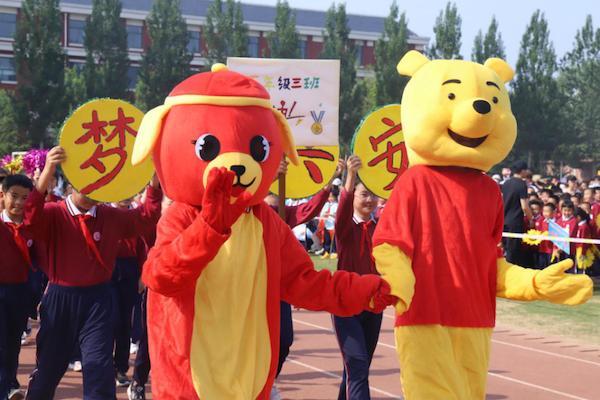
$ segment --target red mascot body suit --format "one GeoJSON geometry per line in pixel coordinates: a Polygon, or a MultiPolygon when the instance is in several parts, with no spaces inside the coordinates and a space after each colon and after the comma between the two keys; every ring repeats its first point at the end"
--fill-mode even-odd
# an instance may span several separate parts
{"type": "Polygon", "coordinates": [[[297,161],[288,125],[282,115],[272,108],[267,91],[255,81],[219,65],[211,72],[194,75],[175,87],[163,105],[152,110],[145,116],[134,149],[134,164],[152,154],[158,175],[166,195],[175,201],[158,223],[156,245],[149,254],[143,273],[143,280],[149,289],[148,304],[148,323],[154,396],[160,400],[174,399],[233,400],[268,399],[277,366],[279,343],[279,300],[312,310],[323,310],[345,316],[368,310],[378,312],[395,299],[388,296],[389,286],[376,275],[361,276],[343,272],[315,271],[310,259],[287,226],[263,201],[284,153],[293,161],[297,161]]]}

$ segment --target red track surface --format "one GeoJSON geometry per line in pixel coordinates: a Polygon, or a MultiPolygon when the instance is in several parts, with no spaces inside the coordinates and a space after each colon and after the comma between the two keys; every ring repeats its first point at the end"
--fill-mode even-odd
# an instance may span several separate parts
{"type": "MultiPolygon", "coordinates": [[[[533,333],[498,326],[493,337],[491,364],[489,369],[487,399],[550,400],[572,399],[579,400],[600,400],[600,348],[575,344],[561,339],[549,338],[533,333]]],[[[304,311],[294,311],[295,341],[289,358],[277,383],[283,399],[302,400],[336,399],[342,370],[342,365],[339,350],[331,328],[331,320],[329,314],[304,311]]],[[[402,398],[397,361],[394,348],[392,310],[387,310],[380,338],[371,369],[370,381],[372,398],[380,400],[392,398],[402,398]]],[[[82,399],[81,374],[69,372],[62,381],[55,399],[82,399]]],[[[26,383],[28,374],[33,367],[35,357],[33,344],[22,348],[20,382],[26,383]]],[[[120,399],[126,399],[125,389],[118,389],[120,399]]]]}

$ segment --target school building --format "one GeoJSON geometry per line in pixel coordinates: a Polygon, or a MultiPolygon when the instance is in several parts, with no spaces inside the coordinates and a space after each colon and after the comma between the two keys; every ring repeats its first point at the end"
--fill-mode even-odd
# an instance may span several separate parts
{"type": "MultiPolygon", "coordinates": [[[[130,65],[128,73],[130,89],[135,87],[139,66],[142,56],[150,41],[145,20],[152,7],[153,0],[123,0],[121,18],[126,27],[130,65]]],[[[70,0],[60,1],[63,29],[62,42],[67,58],[69,66],[79,68],[85,63],[84,34],[86,19],[92,12],[92,0],[70,0]]],[[[350,36],[357,48],[356,60],[359,76],[369,76],[373,74],[372,67],[374,63],[374,44],[382,35],[385,18],[379,17],[348,14],[348,20],[351,31],[350,36]]],[[[0,0],[0,87],[14,87],[16,83],[16,76],[13,58],[13,39],[19,17],[22,0],[0,0]]],[[[261,57],[268,51],[267,34],[275,29],[274,23],[276,12],[276,7],[241,3],[245,22],[249,28],[248,55],[252,57],[261,57]]],[[[323,34],[327,12],[311,10],[295,9],[296,23],[300,38],[299,50],[302,58],[319,58],[323,45],[323,34]]],[[[188,25],[189,37],[188,50],[194,54],[192,66],[198,68],[206,66],[206,60],[203,56],[205,45],[203,29],[206,23],[206,14],[211,1],[205,0],[181,0],[182,13],[188,25]]],[[[410,31],[408,44],[413,48],[421,50],[427,45],[429,39],[410,31]]]]}

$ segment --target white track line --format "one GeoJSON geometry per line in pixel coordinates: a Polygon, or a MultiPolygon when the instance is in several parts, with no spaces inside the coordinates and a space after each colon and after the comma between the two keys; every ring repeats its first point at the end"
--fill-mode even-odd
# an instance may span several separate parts
{"type": "MultiPolygon", "coordinates": [[[[340,376],[325,370],[298,361],[291,357],[289,357],[286,362],[290,362],[311,370],[321,373],[327,376],[340,380],[343,378],[340,376]]],[[[391,398],[398,399],[403,399],[403,397],[385,391],[374,387],[369,385],[370,390],[384,395],[391,398]]]]}
{"type": "MultiPolygon", "coordinates": [[[[580,397],[531,383],[492,372],[488,372],[489,375],[496,378],[503,379],[515,383],[534,388],[558,395],[577,400],[590,400],[585,398],[580,397]]],[[[308,326],[330,332],[334,334],[333,330],[325,327],[293,318],[294,322],[299,324],[308,326]]],[[[381,342],[377,344],[388,348],[395,349],[395,346],[381,342]]],[[[561,356],[556,354],[539,350],[539,352],[547,353],[548,355],[561,356]]],[[[514,345],[529,350],[537,351],[537,349],[528,348],[523,346],[514,345]]],[[[571,358],[577,361],[588,361],[574,358],[571,358]]],[[[506,342],[501,342],[509,345],[513,345],[506,342]]],[[[327,374],[336,375],[325,371],[327,374]]]]}
{"type": "MultiPolygon", "coordinates": [[[[600,362],[597,362],[576,357],[539,349],[531,347],[515,344],[508,342],[496,339],[492,339],[492,342],[498,344],[509,346],[529,351],[556,357],[570,360],[584,363],[600,367],[600,362]]],[[[390,319],[395,319],[395,317],[387,315],[384,312],[384,317],[390,319]]]]}

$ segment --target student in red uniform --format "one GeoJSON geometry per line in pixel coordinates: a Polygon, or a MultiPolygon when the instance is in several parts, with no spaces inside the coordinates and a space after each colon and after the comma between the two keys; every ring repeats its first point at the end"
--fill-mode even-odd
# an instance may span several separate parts
{"type": "MultiPolygon", "coordinates": [[[[535,265],[537,269],[542,269],[550,265],[553,251],[553,243],[548,240],[543,240],[540,244],[539,243],[535,265]]],[[[554,221],[556,206],[552,203],[548,203],[543,206],[542,213],[542,218],[538,219],[535,224],[535,229],[543,233],[548,231],[548,226],[550,221],[554,221]]]]}
{"type": "MultiPolygon", "coordinates": [[[[580,239],[592,239],[592,230],[589,221],[589,214],[579,207],[575,211],[575,216],[577,223],[577,232],[576,237],[580,239]]],[[[577,271],[582,272],[591,266],[592,262],[590,260],[589,265],[586,260],[587,254],[591,246],[590,244],[576,243],[575,246],[575,266],[577,271]]]]}
{"type": "MultiPolygon", "coordinates": [[[[575,238],[577,234],[577,221],[574,215],[574,207],[573,203],[568,200],[564,200],[562,204],[561,211],[561,215],[556,222],[569,233],[569,238],[575,238]]],[[[575,253],[575,244],[570,244],[570,257],[574,259],[575,253]]],[[[561,259],[567,258],[566,256],[562,256],[561,259]]]]}
{"type": "Polygon", "coordinates": [[[33,301],[27,282],[31,264],[30,248],[32,244],[32,237],[27,228],[22,225],[26,201],[33,188],[32,180],[23,175],[10,175],[3,179],[0,200],[4,203],[5,209],[0,212],[0,252],[1,256],[0,277],[0,399],[22,399],[23,394],[19,389],[17,378],[18,361],[21,344],[21,336],[26,326],[29,312],[33,301]]]}
{"type": "MultiPolygon", "coordinates": [[[[338,270],[344,270],[364,274],[377,274],[372,255],[372,244],[371,239],[375,229],[375,222],[372,216],[377,203],[377,198],[373,193],[369,192],[363,184],[357,181],[357,172],[361,165],[361,159],[354,155],[347,159],[347,175],[345,184],[340,194],[335,226],[338,254],[338,270]]],[[[339,390],[338,400],[361,400],[370,399],[370,395],[368,378],[370,365],[378,340],[382,318],[382,313],[363,312],[351,317],[342,317],[332,316],[333,324],[342,355],[344,364],[343,378],[339,390]]]]}
{"type": "Polygon", "coordinates": [[[157,222],[160,215],[161,193],[156,176],[148,189],[146,202],[143,206],[133,210],[122,210],[100,204],[75,191],[64,201],[44,204],[44,199],[49,180],[56,168],[66,157],[63,148],[56,147],[48,152],[47,161],[36,187],[28,199],[25,222],[32,230],[35,236],[46,241],[49,255],[46,273],[49,279],[48,289],[42,300],[40,329],[37,336],[36,368],[31,376],[27,396],[31,400],[43,400],[52,399],[56,388],[66,369],[73,349],[80,348],[83,368],[83,399],[115,399],[115,379],[112,354],[114,335],[114,304],[110,281],[120,240],[135,236],[157,222]]]}

